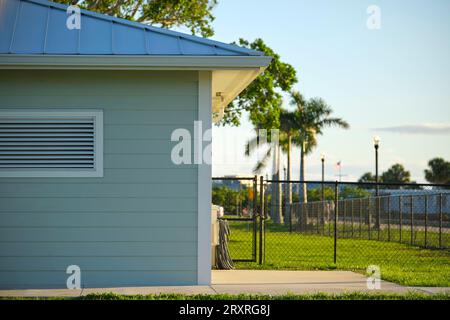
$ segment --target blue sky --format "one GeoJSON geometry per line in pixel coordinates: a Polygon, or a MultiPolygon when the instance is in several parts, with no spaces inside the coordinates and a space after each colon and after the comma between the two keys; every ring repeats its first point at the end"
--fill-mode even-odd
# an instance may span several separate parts
{"type": "MultiPolygon", "coordinates": [[[[335,162],[342,160],[344,180],[354,180],[367,171],[373,171],[374,164],[372,139],[375,134],[381,136],[380,159],[380,169],[384,170],[396,162],[401,163],[412,172],[413,179],[424,182],[423,171],[429,158],[439,156],[450,159],[450,1],[444,0],[423,1],[415,0],[376,1],[346,0],[342,1],[328,0],[305,1],[283,0],[274,1],[258,0],[220,0],[214,11],[216,18],[213,24],[215,34],[214,39],[224,42],[232,42],[240,37],[250,40],[260,37],[281,56],[282,60],[291,64],[296,68],[299,82],[295,87],[307,97],[322,97],[333,107],[335,114],[347,120],[351,126],[351,130],[328,129],[319,139],[319,147],[307,160],[307,179],[320,178],[320,153],[325,153],[327,158],[326,179],[336,179],[335,162]],[[369,5],[377,5],[381,10],[381,30],[370,30],[365,26],[369,16],[366,11],[369,5]]],[[[251,136],[249,122],[243,121],[242,128],[215,128],[213,132],[213,175],[252,174],[253,162],[242,156],[244,141],[251,136]],[[231,147],[223,148],[231,141],[231,147]],[[223,161],[231,157],[235,161],[223,161]]],[[[298,150],[294,150],[293,178],[298,178],[298,150]]]]}

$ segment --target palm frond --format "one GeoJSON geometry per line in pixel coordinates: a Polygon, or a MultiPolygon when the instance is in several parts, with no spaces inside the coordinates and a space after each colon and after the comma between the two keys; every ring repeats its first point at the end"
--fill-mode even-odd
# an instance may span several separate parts
{"type": "Polygon", "coordinates": [[[258,161],[256,165],[253,170],[253,171],[255,174],[259,174],[267,165],[268,160],[270,159],[272,151],[272,148],[269,148],[262,159],[258,161]]]}

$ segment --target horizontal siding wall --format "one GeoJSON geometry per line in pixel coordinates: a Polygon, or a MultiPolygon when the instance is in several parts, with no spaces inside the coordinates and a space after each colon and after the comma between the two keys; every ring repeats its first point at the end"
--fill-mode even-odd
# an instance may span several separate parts
{"type": "Polygon", "coordinates": [[[0,71],[0,109],[8,108],[104,109],[104,178],[0,178],[0,288],[64,288],[67,280],[66,268],[70,265],[80,265],[82,276],[82,285],[86,287],[141,286],[148,285],[193,284],[197,283],[197,170],[195,166],[175,166],[170,159],[170,152],[175,143],[170,141],[171,132],[178,127],[186,128],[193,132],[193,123],[198,117],[198,74],[193,72],[89,71],[49,71],[45,70],[17,71],[0,71]]]}

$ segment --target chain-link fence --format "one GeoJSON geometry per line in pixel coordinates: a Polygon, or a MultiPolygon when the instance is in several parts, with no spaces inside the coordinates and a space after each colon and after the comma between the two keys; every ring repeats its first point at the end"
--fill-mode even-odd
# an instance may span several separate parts
{"type": "Polygon", "coordinates": [[[228,238],[228,245],[231,256],[234,262],[255,262],[257,258],[257,212],[258,191],[257,188],[257,177],[222,177],[218,178],[213,178],[212,203],[223,208],[223,215],[220,219],[226,220],[230,231],[228,238]]]}
{"type": "MultiPolygon", "coordinates": [[[[337,230],[337,237],[342,238],[361,239],[403,243],[426,248],[448,249],[450,245],[450,190],[435,190],[431,189],[413,190],[392,189],[379,196],[371,196],[371,192],[366,197],[352,198],[339,198],[338,203],[337,230]]],[[[329,200],[324,201],[300,202],[291,203],[292,219],[293,228],[297,231],[332,236],[333,228],[335,209],[335,201],[329,200]]]]}
{"type": "Polygon", "coordinates": [[[279,268],[312,269],[324,269],[335,268],[353,270],[364,270],[370,265],[377,265],[382,269],[387,279],[414,284],[444,284],[450,282],[450,188],[435,187],[428,185],[411,185],[373,184],[285,181],[266,180],[264,184],[264,213],[265,217],[264,238],[264,265],[279,268]]]}
{"type": "Polygon", "coordinates": [[[232,258],[238,268],[295,269],[311,270],[322,269],[364,270],[373,264],[380,267],[383,279],[410,285],[441,285],[450,286],[450,186],[439,186],[416,184],[387,184],[309,181],[280,181],[251,177],[243,178],[214,178],[213,189],[213,203],[225,207],[225,217],[230,225],[229,247],[232,258]]]}

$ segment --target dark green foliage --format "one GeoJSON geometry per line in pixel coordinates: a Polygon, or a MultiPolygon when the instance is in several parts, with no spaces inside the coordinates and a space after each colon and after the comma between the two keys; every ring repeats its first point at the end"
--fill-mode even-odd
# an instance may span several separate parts
{"type": "MultiPolygon", "coordinates": [[[[339,190],[339,199],[365,198],[370,196],[370,192],[364,189],[357,187],[345,186],[339,190]]],[[[308,189],[308,201],[312,202],[317,201],[321,201],[321,187],[312,189],[308,189]]],[[[335,200],[334,188],[330,187],[324,187],[324,200],[335,200]]]]}
{"type": "Polygon", "coordinates": [[[432,158],[428,163],[428,169],[424,170],[425,178],[428,182],[432,183],[443,184],[450,184],[450,162],[446,161],[442,158],[432,158]]]}
{"type": "Polygon", "coordinates": [[[387,171],[383,172],[381,176],[381,181],[388,183],[409,183],[411,182],[410,178],[411,176],[409,171],[405,170],[404,166],[400,164],[394,164],[394,165],[390,167],[387,171]]]}
{"type": "Polygon", "coordinates": [[[252,43],[240,38],[237,44],[243,47],[263,52],[268,56],[273,58],[271,64],[226,108],[224,116],[220,124],[223,125],[232,125],[239,126],[241,116],[244,111],[248,112],[250,120],[256,128],[279,128],[279,116],[281,108],[282,100],[280,91],[288,92],[297,81],[295,68],[287,63],[281,61],[279,55],[264,43],[263,39],[257,39],[252,43]]]}
{"type": "Polygon", "coordinates": [[[212,190],[212,204],[217,205],[224,207],[225,214],[229,214],[233,215],[238,213],[242,215],[242,209],[245,208],[249,209],[249,206],[251,206],[251,197],[252,191],[245,187],[241,190],[235,190],[225,186],[214,186],[212,190]]]}

